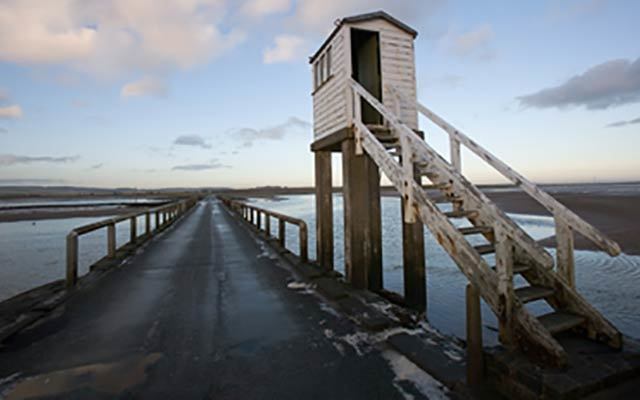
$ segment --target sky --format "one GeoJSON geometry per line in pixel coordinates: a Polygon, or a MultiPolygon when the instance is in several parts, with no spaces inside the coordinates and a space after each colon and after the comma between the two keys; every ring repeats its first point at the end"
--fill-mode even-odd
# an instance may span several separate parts
{"type": "MultiPolygon", "coordinates": [[[[383,9],[419,31],[415,44],[419,100],[525,176],[537,182],[598,182],[640,180],[640,24],[640,1],[566,0],[532,2],[425,0],[99,0],[0,0],[0,185],[71,185],[97,187],[194,187],[309,186],[313,184],[311,71],[307,59],[321,44],[338,18],[383,9]]],[[[501,183],[503,179],[471,154],[463,150],[463,171],[475,183],[501,183]]],[[[448,153],[446,133],[421,119],[427,140],[444,154],[448,153]]],[[[334,154],[334,183],[340,184],[340,158],[334,154]]]]}

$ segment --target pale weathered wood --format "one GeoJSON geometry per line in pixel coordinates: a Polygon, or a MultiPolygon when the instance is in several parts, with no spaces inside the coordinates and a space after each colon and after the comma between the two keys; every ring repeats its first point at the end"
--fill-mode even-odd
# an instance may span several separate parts
{"type": "Polygon", "coordinates": [[[570,210],[523,176],[515,171],[488,151],[460,131],[455,128],[422,104],[418,103],[418,110],[429,119],[444,130],[494,168],[504,176],[522,189],[555,216],[564,220],[575,230],[579,232],[612,256],[618,255],[621,251],[619,245],[615,242],[609,239],[596,228],[578,216],[570,210]]]}
{"type": "MultiPolygon", "coordinates": [[[[379,178],[378,168],[373,160],[367,155],[355,156],[355,143],[353,139],[349,139],[342,142],[344,221],[344,240],[345,250],[344,254],[346,278],[355,287],[364,289],[379,290],[382,286],[381,233],[380,213],[379,178]]],[[[361,122],[354,120],[360,129],[368,130],[361,122]]]]}
{"type": "Polygon", "coordinates": [[[563,218],[555,218],[556,236],[557,249],[556,254],[556,258],[557,272],[566,282],[572,289],[576,289],[575,278],[574,242],[574,236],[571,228],[563,218]]]}
{"type": "Polygon", "coordinates": [[[483,346],[482,329],[482,321],[480,303],[480,296],[476,289],[470,283],[466,287],[466,324],[467,354],[466,367],[467,365],[467,384],[472,387],[479,384],[483,381],[484,373],[483,346]]]}
{"type": "Polygon", "coordinates": [[[334,265],[333,222],[333,204],[332,181],[331,153],[327,151],[319,151],[315,153],[315,188],[316,194],[315,198],[316,202],[316,255],[318,263],[322,268],[333,271],[334,265]]]}
{"type": "Polygon", "coordinates": [[[513,326],[513,307],[515,300],[513,281],[513,244],[511,239],[500,226],[495,228],[496,270],[498,277],[498,294],[501,306],[501,312],[498,316],[499,326],[499,334],[501,342],[508,347],[514,345],[513,326]]]}
{"type": "Polygon", "coordinates": [[[398,134],[405,135],[410,140],[412,145],[416,150],[428,155],[415,161],[423,163],[431,164],[443,175],[441,179],[452,183],[456,189],[473,198],[481,199],[477,204],[491,217],[489,222],[496,221],[501,222],[509,235],[517,240],[518,245],[524,248],[536,261],[549,268],[553,267],[553,259],[544,249],[523,230],[519,227],[499,209],[495,205],[490,199],[470,183],[432,148],[424,141],[415,135],[411,129],[404,125],[377,100],[351,78],[350,82],[359,95],[366,99],[392,126],[397,129],[398,134]]]}
{"type": "Polygon", "coordinates": [[[462,172],[461,157],[461,148],[460,143],[453,135],[450,139],[451,162],[451,163],[458,172],[462,172]]]}

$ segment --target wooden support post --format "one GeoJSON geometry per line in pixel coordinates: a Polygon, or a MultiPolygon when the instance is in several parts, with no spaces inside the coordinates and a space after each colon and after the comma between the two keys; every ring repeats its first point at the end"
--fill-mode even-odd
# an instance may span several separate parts
{"type": "Polygon", "coordinates": [[[75,232],[71,232],[67,237],[67,243],[66,256],[67,260],[66,273],[66,287],[70,288],[74,287],[77,281],[78,259],[78,236],[75,232]]]}
{"type": "Polygon", "coordinates": [[[267,214],[269,213],[265,214],[265,228],[266,236],[269,237],[270,237],[271,233],[271,229],[270,222],[271,218],[269,214],[267,214]]]}
{"type": "Polygon", "coordinates": [[[107,225],[107,237],[108,257],[111,258],[115,258],[117,245],[116,244],[116,227],[114,223],[107,225]]]}
{"type": "Polygon", "coordinates": [[[137,216],[136,218],[135,216],[130,218],[130,241],[131,243],[135,243],[137,238],[137,216]]]}
{"type": "Polygon", "coordinates": [[[156,231],[159,230],[160,226],[160,214],[157,210],[155,213],[155,229],[156,231]]]}
{"type": "Polygon", "coordinates": [[[555,219],[557,248],[556,255],[557,272],[566,282],[572,289],[576,289],[575,274],[574,245],[574,236],[573,231],[569,225],[565,221],[565,220],[556,216],[555,219]]]}
{"type": "Polygon", "coordinates": [[[318,264],[323,268],[327,270],[334,270],[333,223],[332,172],[331,159],[331,152],[325,151],[320,151],[315,153],[315,181],[316,203],[316,251],[318,264]]]}
{"type": "MultiPolygon", "coordinates": [[[[427,282],[424,243],[424,226],[419,219],[412,223],[408,223],[405,218],[406,206],[404,201],[401,201],[402,223],[403,257],[404,293],[405,301],[408,306],[419,311],[426,311],[427,307],[427,282]]],[[[420,177],[414,166],[414,180],[420,183],[420,177]]]]}
{"type": "Polygon", "coordinates": [[[306,224],[301,224],[299,227],[299,237],[300,257],[302,262],[308,262],[308,230],[306,224]]]}
{"type": "Polygon", "coordinates": [[[498,277],[498,296],[501,311],[498,316],[499,328],[499,336],[501,343],[507,347],[514,346],[513,318],[513,306],[515,298],[513,283],[513,258],[514,250],[512,240],[497,223],[494,229],[495,235],[496,259],[496,270],[498,277]]]}
{"type": "Polygon", "coordinates": [[[467,384],[471,387],[482,382],[484,371],[483,348],[481,311],[480,304],[480,298],[475,288],[469,283],[466,288],[466,327],[467,349],[467,384]]]}
{"type": "Polygon", "coordinates": [[[343,173],[345,268],[347,280],[355,287],[374,291],[381,290],[383,286],[382,275],[382,269],[380,193],[380,177],[378,168],[374,161],[366,154],[356,156],[355,149],[355,143],[353,139],[347,139],[342,142],[343,173]]]}
{"type": "Polygon", "coordinates": [[[148,237],[151,233],[151,221],[150,214],[148,211],[145,215],[145,228],[146,234],[148,237]]]}
{"type": "Polygon", "coordinates": [[[257,216],[256,223],[256,227],[257,225],[258,230],[261,230],[262,224],[262,214],[260,210],[256,210],[257,216]]]}
{"type": "Polygon", "coordinates": [[[282,219],[278,219],[278,238],[280,246],[285,247],[286,243],[286,234],[285,221],[282,219]]]}

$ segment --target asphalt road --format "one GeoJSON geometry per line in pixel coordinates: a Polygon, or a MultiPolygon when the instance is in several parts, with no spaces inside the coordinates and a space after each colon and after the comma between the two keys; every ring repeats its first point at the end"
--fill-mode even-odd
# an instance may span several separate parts
{"type": "Polygon", "coordinates": [[[107,275],[94,287],[82,290],[69,301],[63,310],[6,342],[0,350],[0,398],[114,398],[315,399],[382,399],[425,398],[407,376],[416,374],[401,363],[390,361],[389,350],[357,343],[358,331],[348,320],[330,311],[314,294],[286,287],[292,276],[246,229],[214,200],[203,202],[181,221],[153,241],[127,264],[107,275]]]}

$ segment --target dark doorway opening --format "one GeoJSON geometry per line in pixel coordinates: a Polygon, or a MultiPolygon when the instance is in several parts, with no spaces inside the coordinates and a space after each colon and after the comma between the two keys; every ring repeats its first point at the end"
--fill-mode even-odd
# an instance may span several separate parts
{"type": "MultiPolygon", "coordinates": [[[[382,101],[382,89],[380,59],[380,46],[379,33],[371,31],[351,28],[351,43],[352,75],[353,79],[359,83],[377,99],[382,101]]],[[[372,124],[381,125],[383,122],[382,116],[365,100],[361,99],[362,120],[366,124],[372,124]]]]}

